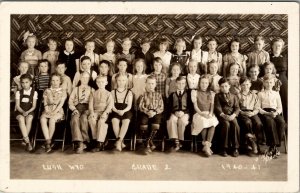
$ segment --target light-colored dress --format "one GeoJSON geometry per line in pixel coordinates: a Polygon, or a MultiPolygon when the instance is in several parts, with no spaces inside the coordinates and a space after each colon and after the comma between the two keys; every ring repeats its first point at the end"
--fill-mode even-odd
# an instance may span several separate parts
{"type": "Polygon", "coordinates": [[[243,55],[239,53],[237,54],[239,55],[235,56],[231,53],[227,53],[223,58],[223,76],[225,77],[229,76],[229,69],[228,69],[230,64],[233,63],[237,63],[239,65],[240,69],[240,74],[242,75],[246,75],[246,62],[248,58],[246,55],[243,55]]]}
{"type": "Polygon", "coordinates": [[[30,74],[35,75],[35,70],[38,64],[38,61],[42,59],[42,54],[39,50],[35,49],[33,51],[29,51],[28,49],[24,51],[23,51],[20,58],[21,61],[25,61],[25,62],[29,63],[30,69],[29,68],[29,73],[32,73],[30,74]]]}
{"type": "Polygon", "coordinates": [[[131,90],[133,92],[135,101],[134,101],[135,103],[133,104],[136,104],[136,102],[141,95],[145,92],[146,82],[147,75],[145,74],[144,74],[140,76],[136,75],[133,76],[133,80],[132,82],[133,86],[131,90]]]}

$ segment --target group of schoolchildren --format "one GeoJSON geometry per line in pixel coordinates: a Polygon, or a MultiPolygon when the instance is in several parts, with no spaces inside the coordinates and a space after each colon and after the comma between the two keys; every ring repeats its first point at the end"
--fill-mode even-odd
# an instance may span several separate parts
{"type": "Polygon", "coordinates": [[[186,51],[186,42],[181,38],[177,39],[174,46],[174,53],[169,52],[169,41],[163,37],[160,41],[158,51],[150,53],[151,41],[147,38],[143,39],[140,45],[141,49],[134,53],[130,52],[132,40],[125,38],[122,42],[122,53],[114,54],[116,43],[112,40],[106,40],[106,53],[98,55],[94,52],[95,42],[87,41],[85,45],[86,52],[82,55],[78,54],[74,48],[74,42],[70,39],[66,40],[64,51],[57,52],[57,40],[50,38],[48,42],[49,50],[43,54],[35,48],[38,39],[34,34],[25,33],[24,41],[28,48],[22,53],[18,67],[20,74],[13,78],[12,89],[15,94],[15,111],[27,150],[32,152],[33,148],[28,136],[37,104],[42,103],[43,110],[39,119],[45,140],[45,151],[49,153],[52,149],[52,141],[56,123],[65,118],[63,106],[67,99],[68,107],[71,113],[70,124],[73,145],[75,153],[81,153],[87,148],[93,152],[101,151],[105,143],[110,121],[116,138],[115,147],[120,152],[125,146],[124,139],[134,115],[133,111],[138,111],[138,136],[145,139],[145,153],[151,153],[156,147],[153,141],[158,131],[165,128],[173,143],[175,152],[181,149],[187,127],[190,123],[191,133],[194,142],[199,134],[201,134],[204,155],[208,157],[213,154],[211,148],[216,127],[220,134],[220,154],[227,157],[230,152],[236,158],[239,154],[240,145],[246,145],[249,155],[253,155],[261,153],[260,145],[265,144],[269,147],[266,153],[273,157],[278,157],[282,136],[286,129],[287,109],[287,64],[286,57],[281,54],[284,43],[282,39],[278,38],[273,40],[271,57],[263,48],[265,41],[261,36],[256,37],[254,43],[255,50],[245,56],[239,52],[240,44],[239,39],[233,39],[229,44],[230,52],[224,55],[216,51],[218,42],[212,38],[207,41],[208,51],[201,50],[203,39],[197,34],[192,41],[193,48],[190,52],[186,51]],[[163,124],[166,120],[166,128],[163,124]]]}

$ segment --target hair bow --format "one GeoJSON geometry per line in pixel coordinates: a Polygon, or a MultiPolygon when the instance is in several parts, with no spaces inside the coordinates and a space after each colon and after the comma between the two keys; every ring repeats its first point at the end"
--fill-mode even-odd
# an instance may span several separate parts
{"type": "Polygon", "coordinates": [[[28,30],[23,36],[23,41],[25,42],[29,36],[33,36],[33,33],[30,33],[28,30]]]}

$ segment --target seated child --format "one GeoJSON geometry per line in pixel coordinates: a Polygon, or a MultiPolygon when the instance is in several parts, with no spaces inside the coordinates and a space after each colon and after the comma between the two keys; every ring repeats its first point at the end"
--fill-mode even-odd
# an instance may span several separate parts
{"type": "Polygon", "coordinates": [[[80,81],[81,73],[84,72],[84,71],[89,73],[90,77],[88,84],[90,87],[95,88],[96,86],[94,80],[96,79],[97,75],[97,73],[93,70],[91,68],[91,59],[87,56],[83,56],[80,60],[80,62],[82,70],[81,70],[77,72],[76,73],[73,80],[73,88],[74,88],[79,85],[80,85],[80,81]]]}
{"type": "Polygon", "coordinates": [[[66,92],[69,97],[72,91],[72,82],[70,78],[70,77],[65,74],[66,68],[66,64],[62,62],[58,61],[56,65],[56,70],[57,74],[59,74],[60,75],[62,79],[62,83],[60,87],[66,92]]]}
{"type": "Polygon", "coordinates": [[[248,73],[250,78],[251,84],[250,90],[254,93],[256,94],[261,91],[263,90],[263,81],[259,78],[258,77],[260,71],[260,67],[257,65],[250,65],[249,70],[248,68],[248,73]]]}
{"type": "Polygon", "coordinates": [[[150,75],[154,77],[155,77],[156,81],[155,91],[156,91],[161,94],[162,97],[165,98],[165,94],[166,78],[166,74],[162,72],[162,69],[163,67],[161,58],[157,57],[155,58],[154,59],[154,65],[153,63],[154,71],[150,75]]]}
{"type": "Polygon", "coordinates": [[[49,88],[50,80],[49,70],[50,65],[48,61],[49,60],[44,59],[40,61],[39,60],[38,67],[38,72],[35,77],[35,83],[34,81],[35,87],[35,88],[37,91],[41,91],[42,92],[38,94],[41,95],[42,95],[43,91],[48,88],[49,88]]]}
{"type": "Polygon", "coordinates": [[[223,77],[218,74],[218,64],[214,59],[209,62],[208,63],[209,74],[208,74],[210,85],[210,90],[216,92],[214,93],[219,93],[220,88],[219,87],[218,81],[223,77]]]}
{"type": "Polygon", "coordinates": [[[170,69],[170,73],[171,77],[168,77],[166,80],[165,91],[166,89],[165,95],[166,93],[166,98],[168,98],[171,93],[176,92],[177,88],[177,85],[176,80],[179,76],[181,73],[181,67],[179,63],[172,63],[170,69]]]}
{"type": "Polygon", "coordinates": [[[156,147],[153,142],[153,140],[160,126],[162,115],[164,108],[163,98],[159,92],[155,91],[156,83],[156,79],[155,77],[151,75],[147,77],[146,84],[146,91],[142,96],[141,101],[140,99],[139,109],[141,113],[140,116],[140,126],[141,136],[145,135],[144,134],[148,129],[148,125],[150,122],[151,126],[151,130],[146,142],[146,148],[145,153],[147,154],[152,152],[156,147]]]}
{"type": "Polygon", "coordinates": [[[114,74],[112,77],[111,83],[112,85],[112,89],[116,89],[117,88],[117,84],[116,77],[118,74],[121,75],[123,75],[127,77],[127,81],[128,81],[126,85],[128,89],[131,89],[133,85],[132,86],[133,82],[132,84],[133,77],[132,74],[127,72],[128,63],[129,62],[125,59],[122,58],[118,60],[117,69],[118,67],[118,73],[114,74]]]}
{"type": "Polygon", "coordinates": [[[239,155],[239,150],[238,152],[240,141],[240,128],[237,121],[236,117],[238,116],[240,110],[239,106],[239,102],[237,96],[229,92],[230,86],[229,82],[224,78],[219,79],[220,92],[216,94],[214,101],[214,109],[216,116],[217,116],[220,123],[221,129],[221,144],[222,148],[221,155],[225,157],[229,156],[228,155],[227,152],[228,148],[233,148],[233,156],[236,157],[239,155]]]}
{"type": "Polygon", "coordinates": [[[151,42],[149,38],[144,38],[141,43],[140,45],[141,49],[140,51],[137,51],[136,56],[137,59],[140,58],[144,59],[146,64],[146,68],[145,73],[148,74],[149,74],[154,71],[153,66],[152,67],[153,63],[154,56],[149,50],[151,46],[151,42]]]}

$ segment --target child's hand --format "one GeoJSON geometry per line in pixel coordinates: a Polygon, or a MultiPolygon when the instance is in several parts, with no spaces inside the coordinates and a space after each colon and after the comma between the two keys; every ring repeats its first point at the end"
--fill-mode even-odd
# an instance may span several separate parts
{"type": "Polygon", "coordinates": [[[103,119],[107,119],[108,115],[109,114],[103,113],[100,118],[103,119]]]}
{"type": "Polygon", "coordinates": [[[123,111],[125,110],[119,110],[118,113],[120,116],[123,116],[125,112],[123,111]]]}
{"type": "Polygon", "coordinates": [[[275,118],[277,116],[277,112],[271,112],[273,118],[275,118]]]}
{"type": "Polygon", "coordinates": [[[178,114],[179,118],[181,118],[184,114],[184,112],[183,111],[179,111],[178,114]]]}
{"type": "Polygon", "coordinates": [[[235,119],[236,115],[234,114],[233,114],[228,117],[229,121],[231,121],[235,119]]]}
{"type": "Polygon", "coordinates": [[[24,115],[25,117],[28,116],[29,113],[27,111],[23,113],[23,117],[24,115]]]}
{"type": "MultiPolygon", "coordinates": [[[[79,112],[77,109],[72,112],[72,116],[80,113],[79,112]]],[[[53,111],[53,113],[54,113],[54,112],[53,111]]]]}

